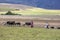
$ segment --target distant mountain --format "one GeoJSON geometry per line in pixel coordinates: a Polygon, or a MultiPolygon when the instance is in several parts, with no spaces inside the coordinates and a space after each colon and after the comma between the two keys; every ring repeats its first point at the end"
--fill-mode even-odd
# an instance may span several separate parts
{"type": "Polygon", "coordinates": [[[32,6],[41,8],[50,9],[60,9],[60,0],[0,0],[0,3],[7,3],[18,4],[22,4],[32,6]]]}

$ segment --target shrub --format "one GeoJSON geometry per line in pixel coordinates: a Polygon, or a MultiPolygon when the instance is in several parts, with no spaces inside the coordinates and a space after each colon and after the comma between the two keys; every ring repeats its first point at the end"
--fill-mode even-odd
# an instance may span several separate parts
{"type": "Polygon", "coordinates": [[[3,15],[20,15],[22,14],[17,14],[13,13],[10,11],[9,11],[5,14],[0,14],[3,15]]]}

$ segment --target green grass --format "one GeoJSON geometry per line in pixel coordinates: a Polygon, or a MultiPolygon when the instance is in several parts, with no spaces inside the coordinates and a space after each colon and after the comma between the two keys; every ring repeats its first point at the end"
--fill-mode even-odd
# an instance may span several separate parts
{"type": "Polygon", "coordinates": [[[56,29],[50,29],[38,28],[34,28],[22,27],[0,27],[0,40],[60,40],[60,30],[56,29]]]}
{"type": "Polygon", "coordinates": [[[5,7],[4,9],[4,7],[0,7],[0,11],[9,11],[10,10],[14,11],[15,9],[5,7]]]}
{"type": "Polygon", "coordinates": [[[6,12],[0,12],[0,14],[5,14],[8,10],[14,10],[12,12],[16,14],[29,15],[60,15],[60,10],[51,10],[39,8],[35,8],[23,10],[21,9],[18,11],[14,9],[8,8],[0,8],[0,10],[5,10],[6,12]]]}

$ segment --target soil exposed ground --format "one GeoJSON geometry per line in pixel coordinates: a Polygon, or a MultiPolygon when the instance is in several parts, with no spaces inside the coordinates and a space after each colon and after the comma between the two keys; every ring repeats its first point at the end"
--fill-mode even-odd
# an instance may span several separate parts
{"type": "Polygon", "coordinates": [[[23,24],[26,22],[28,22],[32,20],[33,20],[34,24],[34,26],[37,26],[42,27],[43,26],[48,22],[50,26],[60,26],[60,16],[58,15],[44,15],[36,16],[38,15],[32,16],[34,15],[26,16],[28,15],[22,16],[16,15],[12,16],[14,15],[0,15],[0,24],[3,24],[7,21],[12,21],[21,22],[23,24]]]}

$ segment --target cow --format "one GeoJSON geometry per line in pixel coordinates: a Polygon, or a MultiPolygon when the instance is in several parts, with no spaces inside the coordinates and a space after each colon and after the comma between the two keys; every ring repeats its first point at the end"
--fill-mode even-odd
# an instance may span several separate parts
{"type": "Polygon", "coordinates": [[[14,24],[16,25],[20,25],[22,24],[18,22],[16,23],[14,24]]]}
{"type": "Polygon", "coordinates": [[[19,22],[15,23],[15,21],[8,21],[3,25],[7,25],[5,24],[10,25],[21,25],[21,23],[19,22]]]}
{"type": "Polygon", "coordinates": [[[26,26],[31,26],[32,29],[33,27],[33,21],[29,22],[25,22],[25,24],[23,24],[23,26],[28,25],[26,26]]]}
{"type": "Polygon", "coordinates": [[[57,29],[60,29],[60,27],[57,27],[57,29]]]}
{"type": "Polygon", "coordinates": [[[6,24],[9,25],[15,25],[15,21],[7,21],[6,24]]]}
{"type": "Polygon", "coordinates": [[[53,25],[52,27],[49,28],[54,29],[53,25]]]}
{"type": "Polygon", "coordinates": [[[25,26],[25,25],[30,26],[31,24],[31,22],[26,22],[22,25],[25,26]]]}

